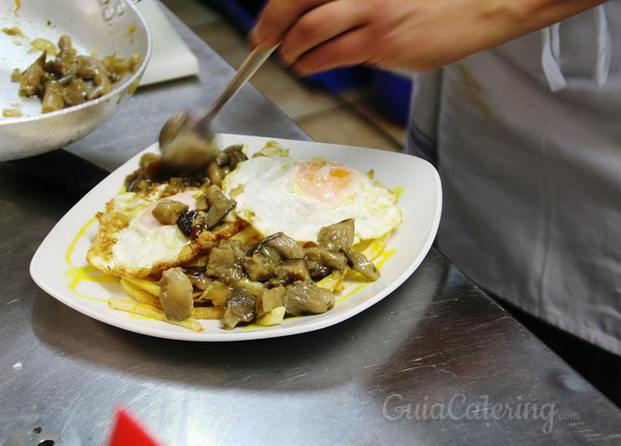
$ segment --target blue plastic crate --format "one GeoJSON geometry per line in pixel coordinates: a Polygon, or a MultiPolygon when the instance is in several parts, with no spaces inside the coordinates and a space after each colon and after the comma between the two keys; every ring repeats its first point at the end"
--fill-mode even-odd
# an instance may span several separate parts
{"type": "MultiPolygon", "coordinates": [[[[370,81],[369,70],[361,67],[335,69],[303,78],[305,81],[322,86],[329,92],[334,94],[349,88],[366,84],[370,81]]],[[[246,33],[250,31],[256,22],[256,18],[264,3],[266,3],[262,0],[248,0],[244,1],[226,0],[206,0],[211,6],[219,10],[231,20],[242,32],[246,33]]]]}
{"type": "Polygon", "coordinates": [[[409,118],[410,103],[413,85],[410,77],[383,70],[373,70],[371,74],[373,87],[374,91],[375,101],[385,117],[399,124],[406,125],[409,118]]]}

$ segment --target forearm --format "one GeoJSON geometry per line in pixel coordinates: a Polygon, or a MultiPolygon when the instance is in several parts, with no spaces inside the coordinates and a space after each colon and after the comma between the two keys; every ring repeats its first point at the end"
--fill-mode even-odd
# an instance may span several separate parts
{"type": "Polygon", "coordinates": [[[417,70],[436,68],[456,61],[479,51],[500,45],[513,39],[543,28],[602,3],[605,0],[364,0],[270,0],[253,34],[253,40],[257,45],[268,47],[282,40],[281,55],[284,61],[303,75],[340,66],[367,63],[387,68],[403,68],[417,70]]]}
{"type": "MultiPolygon", "coordinates": [[[[479,51],[497,46],[532,32],[539,30],[603,3],[607,0],[452,0],[453,4],[460,6],[455,11],[478,8],[478,19],[461,22],[457,15],[446,20],[445,25],[449,27],[451,22],[462,23],[461,38],[455,38],[456,49],[462,57],[479,51]]],[[[439,66],[449,61],[441,59],[436,63],[432,62],[431,66],[439,66]]],[[[440,0],[439,4],[445,2],[450,0],[440,0]]]]}
{"type": "Polygon", "coordinates": [[[606,0],[495,0],[491,0],[492,3],[502,3],[506,5],[510,8],[511,12],[507,17],[507,21],[503,24],[505,32],[503,37],[504,42],[531,32],[539,30],[598,5],[606,2],[606,0]]]}

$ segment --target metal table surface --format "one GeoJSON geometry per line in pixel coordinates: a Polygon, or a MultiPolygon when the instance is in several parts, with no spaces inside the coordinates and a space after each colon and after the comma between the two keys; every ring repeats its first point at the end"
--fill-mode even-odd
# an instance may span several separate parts
{"type": "MultiPolygon", "coordinates": [[[[285,338],[235,343],[186,343],[151,338],[110,327],[71,310],[39,290],[29,277],[28,266],[35,249],[57,220],[71,207],[82,190],[100,177],[103,171],[83,165],[61,151],[32,161],[0,164],[0,266],[3,278],[0,290],[0,444],[33,445],[48,438],[60,445],[105,445],[117,405],[127,406],[165,445],[422,444],[473,444],[477,445],[540,444],[621,444],[621,412],[498,306],[433,249],[417,272],[392,295],[363,313],[336,326],[313,333],[285,338]],[[45,169],[46,180],[36,180],[35,175],[45,169]],[[69,173],[61,168],[65,162],[73,163],[69,173]]],[[[178,20],[172,19],[202,63],[200,80],[184,80],[141,90],[107,125],[68,150],[110,170],[153,141],[161,124],[175,110],[213,98],[233,70],[178,20]]],[[[220,129],[232,132],[295,138],[307,138],[298,128],[252,88],[246,88],[224,113],[220,129]]]]}

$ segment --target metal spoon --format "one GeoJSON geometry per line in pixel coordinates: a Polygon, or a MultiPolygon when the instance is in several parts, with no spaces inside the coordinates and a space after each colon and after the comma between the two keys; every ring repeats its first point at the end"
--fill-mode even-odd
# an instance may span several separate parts
{"type": "Polygon", "coordinates": [[[159,137],[159,143],[163,161],[176,170],[185,174],[192,174],[202,170],[218,156],[218,149],[213,142],[214,136],[211,125],[214,119],[220,111],[237,93],[241,88],[254,74],[269,57],[278,46],[267,49],[254,49],[242,64],[235,75],[215,102],[209,111],[197,114],[187,112],[175,115],[166,122],[161,130],[159,137]]]}

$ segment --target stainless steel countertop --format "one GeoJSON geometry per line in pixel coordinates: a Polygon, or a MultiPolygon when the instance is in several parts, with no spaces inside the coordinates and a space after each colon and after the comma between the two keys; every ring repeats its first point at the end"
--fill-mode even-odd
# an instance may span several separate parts
{"type": "MultiPolygon", "coordinates": [[[[165,445],[424,444],[523,445],[542,444],[621,444],[621,412],[492,301],[434,249],[415,274],[391,296],[356,317],[328,329],[287,338],[224,344],[185,343],[151,338],[116,329],[75,312],[42,292],[30,279],[27,265],[40,242],[88,184],[105,173],[61,152],[26,162],[0,164],[0,269],[4,277],[0,289],[0,444],[34,445],[47,437],[60,445],[104,445],[117,404],[128,407],[165,445]],[[75,163],[69,174],[61,170],[65,162],[75,163]],[[43,428],[39,436],[31,433],[37,426],[43,428]]],[[[162,123],[177,109],[214,98],[233,69],[177,20],[173,21],[201,62],[201,78],[150,87],[139,92],[107,125],[68,149],[106,169],[114,168],[153,141],[162,123]]],[[[219,128],[224,131],[290,138],[306,138],[303,132],[250,86],[225,111],[219,128]]]]}

